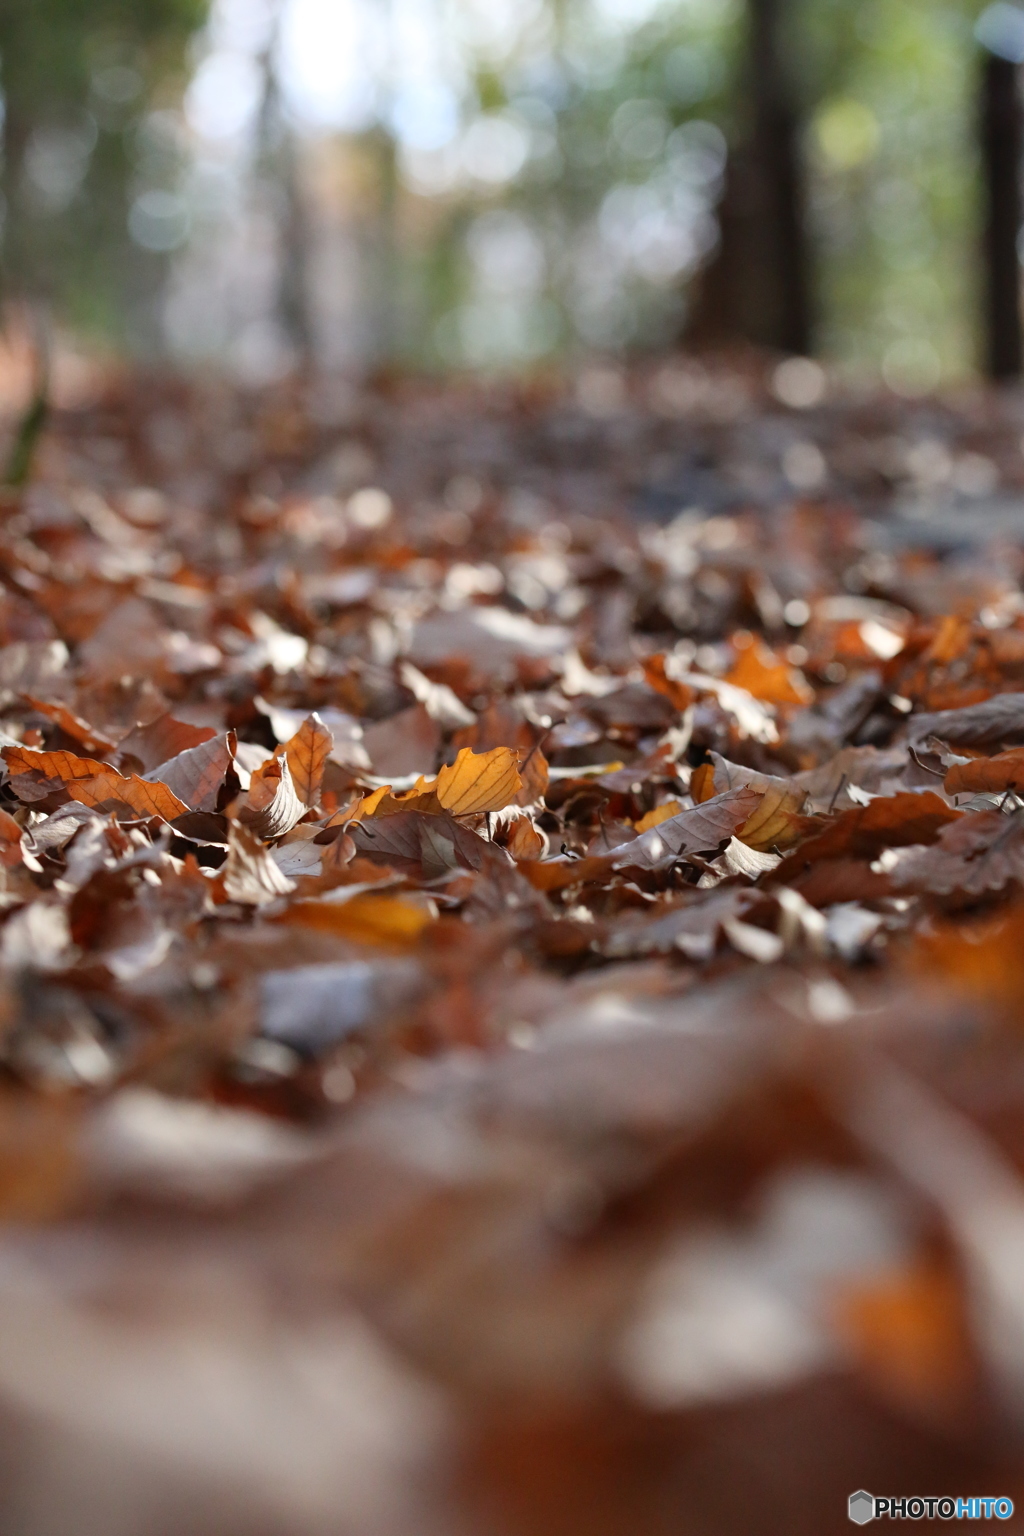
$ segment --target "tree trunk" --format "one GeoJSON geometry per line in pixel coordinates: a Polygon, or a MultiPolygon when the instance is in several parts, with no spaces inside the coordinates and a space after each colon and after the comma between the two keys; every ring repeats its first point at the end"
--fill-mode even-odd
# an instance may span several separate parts
{"type": "Polygon", "coordinates": [[[982,101],[981,120],[986,206],[983,248],[985,283],[986,361],[988,375],[995,380],[1017,378],[1022,372],[1022,336],[1018,242],[1022,219],[1021,177],[1022,163],[1022,113],[1018,66],[1010,60],[985,53],[982,64],[982,101]]]}
{"type": "Polygon", "coordinates": [[[804,177],[800,142],[801,113],[784,53],[785,0],[748,0],[748,48],[744,85],[751,108],[747,134],[730,155],[726,190],[720,209],[721,240],[719,252],[701,284],[689,334],[695,341],[744,341],[791,353],[805,354],[812,346],[812,307],[804,177]]]}

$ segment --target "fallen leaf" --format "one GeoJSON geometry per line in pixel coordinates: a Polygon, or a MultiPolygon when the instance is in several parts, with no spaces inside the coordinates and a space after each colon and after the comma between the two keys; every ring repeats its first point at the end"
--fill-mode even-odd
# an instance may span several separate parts
{"type": "Polygon", "coordinates": [[[468,749],[460,750],[454,764],[439,771],[435,785],[435,791],[439,804],[454,815],[469,815],[502,810],[514,800],[522,787],[516,753],[509,748],[499,747],[482,754],[477,754],[468,749]]]}
{"type": "Polygon", "coordinates": [[[804,833],[804,822],[800,814],[806,798],[806,794],[783,779],[769,785],[760,795],[760,802],[734,835],[752,849],[763,852],[773,849],[783,849],[797,842],[804,833]]]}
{"type": "Polygon", "coordinates": [[[299,800],[309,808],[318,803],[326,764],[333,747],[333,736],[317,713],[311,713],[284,747],[294,788],[299,800]]]}
{"type": "Polygon", "coordinates": [[[217,802],[228,770],[234,762],[236,743],[234,732],[228,732],[180,752],[145,775],[148,780],[158,780],[164,783],[194,811],[211,812],[217,809],[217,802]]]}
{"type": "Polygon", "coordinates": [[[933,846],[920,849],[910,848],[894,856],[894,862],[888,872],[896,888],[945,895],[955,891],[975,895],[1000,889],[1010,883],[1024,881],[1024,813],[1018,811],[1011,815],[992,810],[963,815],[957,821],[942,828],[933,846]]]}
{"type": "Polygon", "coordinates": [[[146,774],[159,765],[169,761],[186,751],[212,739],[216,733],[210,727],[200,727],[176,719],[168,712],[144,726],[137,726],[121,739],[118,748],[118,762],[122,763],[127,759],[134,759],[146,774]]]}
{"type": "Polygon", "coordinates": [[[760,804],[762,797],[754,790],[742,788],[716,797],[668,819],[612,852],[610,862],[613,868],[633,867],[650,868],[690,853],[704,853],[714,851],[743,825],[760,804]]]}
{"type": "Polygon", "coordinates": [[[220,883],[225,899],[246,905],[263,906],[280,899],[295,890],[295,883],[283,874],[260,839],[244,826],[230,824],[228,836],[228,857],[220,873],[220,883]]]}
{"type": "Polygon", "coordinates": [[[32,774],[63,787],[71,797],[86,806],[96,806],[116,800],[141,817],[157,816],[169,821],[190,809],[163,783],[149,782],[135,775],[124,776],[105,764],[61,751],[48,753],[17,747],[3,748],[3,754],[12,775],[32,774]]]}
{"type": "Polygon", "coordinates": [[[1024,748],[1017,748],[999,754],[991,758],[975,758],[968,761],[954,764],[947,770],[943,786],[950,795],[981,793],[1003,793],[1024,788],[1024,748]]]}
{"type": "Polygon", "coordinates": [[[62,703],[42,699],[26,692],[21,697],[32,709],[50,719],[88,752],[108,753],[114,750],[115,743],[88,723],[62,703]]]}
{"type": "Polygon", "coordinates": [[[253,773],[249,790],[237,811],[238,820],[258,837],[266,841],[281,837],[301,820],[307,809],[299,798],[292,782],[288,758],[269,758],[253,773]]]}
{"type": "Polygon", "coordinates": [[[285,923],[312,928],[360,943],[404,947],[415,944],[433,921],[429,912],[422,907],[399,897],[360,893],[345,901],[309,900],[293,902],[279,920],[285,923]]]}
{"type": "MultiPolygon", "coordinates": [[[[678,800],[670,800],[665,802],[660,806],[648,812],[634,824],[637,832],[642,833],[681,813],[683,809],[678,800]]],[[[698,797],[694,795],[695,802],[699,803],[698,797]]]]}
{"type": "Polygon", "coordinates": [[[1024,743],[1024,693],[1008,693],[996,695],[982,702],[962,708],[913,715],[908,723],[908,738],[916,743],[931,734],[950,744],[983,748],[1024,743]]]}
{"type": "Polygon", "coordinates": [[[786,880],[817,860],[847,858],[874,859],[883,849],[933,842],[947,824],[954,822],[962,815],[930,790],[919,793],[906,792],[874,799],[867,805],[838,813],[821,831],[808,837],[787,859],[780,872],[780,878],[786,880]]]}
{"type": "Polygon", "coordinates": [[[519,817],[514,822],[506,843],[506,848],[511,857],[517,861],[524,860],[536,860],[542,857],[547,848],[547,840],[533,825],[527,817],[519,817]]]}
{"type": "MultiPolygon", "coordinates": [[[[420,874],[428,866],[435,876],[445,868],[480,869],[490,846],[474,832],[445,813],[428,814],[415,810],[406,810],[387,816],[353,822],[348,831],[358,853],[368,859],[420,874]]],[[[494,848],[493,854],[504,859],[504,855],[494,848]]]]}
{"type": "Polygon", "coordinates": [[[723,680],[732,686],[741,688],[763,702],[779,705],[807,705],[813,701],[815,695],[799,671],[781,659],[759,640],[749,636],[742,645],[735,636],[733,642],[736,652],[734,664],[723,680]]]}

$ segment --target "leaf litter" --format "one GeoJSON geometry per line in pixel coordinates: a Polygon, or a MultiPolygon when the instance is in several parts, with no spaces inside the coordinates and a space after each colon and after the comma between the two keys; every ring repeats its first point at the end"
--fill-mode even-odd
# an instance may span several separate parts
{"type": "Polygon", "coordinates": [[[56,1497],[88,1509],[132,1461],[133,1410],[116,1389],[141,1327],[151,1364],[131,1371],[167,1489],[161,1529],[193,1532],[222,1517],[277,1532],[350,1530],[575,1535],[840,1531],[853,1489],[1019,1489],[1024,1392],[1024,1287],[1012,1244],[1024,1221],[1024,969],[1024,558],[983,505],[959,507],[959,539],[949,541],[938,491],[915,481],[913,446],[939,433],[953,454],[985,454],[1018,496],[1024,476],[1011,403],[989,398],[929,407],[861,399],[785,411],[739,367],[710,374],[677,410],[657,370],[631,374],[614,420],[560,388],[286,385],[255,394],[133,380],[54,420],[34,485],[4,501],[0,537],[0,1190],[0,1401],[48,1456],[77,1441],[88,1391],[105,1404],[95,1468],[67,1474],[56,1497]],[[777,444],[814,434],[830,470],[819,492],[798,494],[780,475],[777,444]],[[231,1411],[191,1362],[217,1351],[246,1389],[231,1411]],[[277,1365],[299,1345],[335,1372],[334,1397],[277,1365]],[[370,1394],[377,1406],[376,1451],[338,1457],[370,1394]],[[176,1514],[202,1442],[211,1493],[176,1514]],[[139,497],[161,512],[124,550],[139,497]],[[251,1456],[223,1428],[237,1410],[251,1456]]]}

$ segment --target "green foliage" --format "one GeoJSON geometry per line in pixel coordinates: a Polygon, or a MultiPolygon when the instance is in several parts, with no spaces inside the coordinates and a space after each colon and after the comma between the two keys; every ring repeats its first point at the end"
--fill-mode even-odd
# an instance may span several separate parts
{"type": "Polygon", "coordinates": [[[819,253],[823,351],[855,366],[873,368],[881,364],[892,380],[914,388],[969,370],[976,362],[980,222],[977,129],[979,65],[971,30],[980,6],[972,0],[829,0],[802,0],[807,71],[815,86],[808,137],[814,235],[819,253]]]}
{"type": "Polygon", "coordinates": [[[150,299],[163,266],[159,259],[133,246],[126,226],[131,192],[148,180],[146,116],[162,86],[182,70],[185,43],[204,18],[205,0],[5,0],[0,9],[0,88],[3,102],[4,294],[46,299],[79,325],[112,332],[128,343],[143,339],[150,299]]]}

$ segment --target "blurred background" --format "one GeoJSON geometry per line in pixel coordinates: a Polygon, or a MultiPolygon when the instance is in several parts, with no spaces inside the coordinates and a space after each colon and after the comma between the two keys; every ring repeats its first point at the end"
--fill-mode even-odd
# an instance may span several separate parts
{"type": "Polygon", "coordinates": [[[6,304],[40,304],[70,336],[146,358],[225,367],[244,383],[268,383],[300,365],[334,368],[521,369],[571,361],[582,353],[637,355],[693,344],[746,342],[823,357],[853,377],[877,378],[908,396],[969,374],[984,362],[984,62],[988,52],[1016,61],[1022,11],[967,0],[543,0],[92,0],[6,0],[0,12],[0,81],[3,118],[3,285],[6,304]]]}

